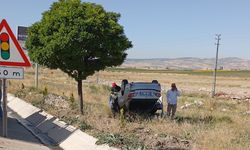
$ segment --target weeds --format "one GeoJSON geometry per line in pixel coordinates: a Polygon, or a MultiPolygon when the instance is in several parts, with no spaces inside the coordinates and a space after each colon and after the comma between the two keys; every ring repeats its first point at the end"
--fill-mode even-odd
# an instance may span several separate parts
{"type": "Polygon", "coordinates": [[[100,134],[96,137],[98,137],[98,141],[95,143],[99,145],[102,144],[108,144],[110,146],[120,147],[122,149],[132,149],[130,150],[138,149],[142,150],[147,149],[145,145],[143,143],[139,142],[137,137],[133,136],[125,136],[118,133],[113,134],[111,133],[102,133],[104,134],[100,134]]]}
{"type": "Polygon", "coordinates": [[[98,90],[97,86],[93,85],[90,85],[89,88],[91,93],[96,93],[98,90]]]}
{"type": "Polygon", "coordinates": [[[48,95],[48,90],[46,86],[45,86],[43,91],[42,92],[43,95],[46,96],[48,95]]]}
{"type": "Polygon", "coordinates": [[[220,123],[224,122],[227,123],[231,123],[233,122],[231,118],[227,116],[219,117],[217,117],[209,115],[209,116],[202,117],[200,116],[191,116],[193,117],[187,116],[186,117],[178,116],[176,117],[175,120],[177,123],[183,123],[198,124],[209,124],[220,123]]]}
{"type": "Polygon", "coordinates": [[[14,97],[23,98],[26,96],[26,92],[22,89],[19,90],[18,89],[14,95],[16,96],[14,97]]]}
{"type": "Polygon", "coordinates": [[[110,86],[106,85],[102,85],[102,89],[105,91],[110,91],[110,86]]]}
{"type": "MultiPolygon", "coordinates": [[[[244,131],[246,132],[241,132],[236,138],[232,139],[232,142],[236,144],[242,144],[246,145],[250,140],[250,132],[248,131],[244,131]]],[[[250,144],[247,145],[250,146],[250,144]]]]}
{"type": "Polygon", "coordinates": [[[27,87],[28,91],[31,92],[40,92],[39,89],[36,88],[32,86],[31,87],[27,87]]]}
{"type": "Polygon", "coordinates": [[[34,92],[35,93],[39,91],[33,87],[24,88],[26,87],[22,84],[21,89],[18,89],[15,93],[14,95],[17,97],[22,98],[24,98],[28,95],[26,94],[30,94],[31,91],[31,93],[34,92]]]}
{"type": "Polygon", "coordinates": [[[87,130],[92,129],[92,126],[91,126],[84,121],[80,121],[79,126],[79,128],[83,131],[87,130]]]}
{"type": "Polygon", "coordinates": [[[122,109],[124,108],[120,109],[120,127],[123,128],[125,127],[126,123],[125,117],[124,114],[124,109],[122,109]]]}
{"type": "Polygon", "coordinates": [[[46,106],[44,103],[44,99],[39,99],[31,101],[31,104],[39,108],[44,109],[45,109],[45,105],[46,106]]]}
{"type": "Polygon", "coordinates": [[[21,89],[24,89],[25,87],[23,83],[21,85],[21,89]]]}
{"type": "Polygon", "coordinates": [[[183,136],[181,136],[185,139],[190,140],[192,139],[192,133],[187,131],[184,131],[183,136]]]}
{"type": "Polygon", "coordinates": [[[71,92],[69,100],[71,109],[77,109],[78,105],[75,100],[73,92],[72,94],[71,92]]]}
{"type": "Polygon", "coordinates": [[[204,93],[183,93],[183,96],[191,97],[200,98],[209,98],[209,95],[208,95],[204,93]]]}
{"type": "Polygon", "coordinates": [[[62,116],[60,119],[70,125],[77,125],[78,126],[80,130],[84,131],[87,130],[92,129],[92,127],[84,121],[80,120],[78,119],[80,118],[74,117],[62,116]]]}
{"type": "Polygon", "coordinates": [[[62,116],[60,119],[70,125],[77,124],[79,122],[78,119],[79,118],[73,117],[62,116]]]}

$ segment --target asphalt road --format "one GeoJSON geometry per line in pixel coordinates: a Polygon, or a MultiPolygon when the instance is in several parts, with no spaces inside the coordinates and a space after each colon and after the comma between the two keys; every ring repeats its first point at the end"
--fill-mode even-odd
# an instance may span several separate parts
{"type": "Polygon", "coordinates": [[[2,120],[1,118],[0,125],[0,150],[42,150],[49,150],[49,148],[43,145],[42,144],[35,136],[20,124],[14,117],[11,112],[8,112],[8,134],[7,138],[4,138],[2,133],[3,131],[2,124],[2,120]]]}

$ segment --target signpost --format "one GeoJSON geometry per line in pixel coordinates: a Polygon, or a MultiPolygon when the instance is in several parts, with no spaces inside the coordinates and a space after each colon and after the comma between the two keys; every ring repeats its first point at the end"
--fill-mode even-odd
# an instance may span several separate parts
{"type": "Polygon", "coordinates": [[[30,67],[31,65],[22,48],[14,35],[5,19],[3,19],[0,24],[0,66],[4,66],[5,67],[0,67],[0,78],[2,81],[3,95],[2,93],[3,105],[3,136],[7,138],[7,89],[6,80],[9,79],[23,79],[24,77],[24,73],[23,68],[19,68],[22,67],[30,67]],[[11,67],[7,67],[10,66],[15,66],[18,68],[11,67]]]}
{"type": "Polygon", "coordinates": [[[27,39],[27,29],[29,28],[26,28],[28,27],[18,26],[18,32],[17,37],[18,41],[23,41],[24,43],[27,39]]]}
{"type": "MultiPolygon", "coordinates": [[[[25,51],[27,54],[27,49],[25,47],[25,43],[28,37],[27,31],[28,29],[28,27],[20,26],[18,26],[17,33],[17,40],[18,40],[22,47],[25,51]]],[[[37,63],[35,63],[35,88],[38,88],[38,73],[39,75],[38,71],[38,67],[39,67],[37,63]]]]}
{"type": "Polygon", "coordinates": [[[25,52],[27,53],[27,49],[25,47],[25,43],[27,39],[28,35],[27,34],[28,27],[20,26],[18,26],[17,31],[17,39],[19,43],[25,52]]]}

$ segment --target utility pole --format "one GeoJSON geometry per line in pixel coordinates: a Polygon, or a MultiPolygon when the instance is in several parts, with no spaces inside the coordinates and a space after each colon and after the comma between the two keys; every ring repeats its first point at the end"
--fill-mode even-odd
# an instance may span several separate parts
{"type": "Polygon", "coordinates": [[[212,90],[212,99],[215,95],[216,85],[216,80],[217,70],[218,56],[219,45],[221,45],[219,43],[221,39],[221,37],[220,39],[221,34],[216,34],[216,38],[214,38],[218,41],[217,42],[215,45],[217,46],[216,51],[216,52],[215,67],[213,75],[214,77],[213,85],[212,90]]]}

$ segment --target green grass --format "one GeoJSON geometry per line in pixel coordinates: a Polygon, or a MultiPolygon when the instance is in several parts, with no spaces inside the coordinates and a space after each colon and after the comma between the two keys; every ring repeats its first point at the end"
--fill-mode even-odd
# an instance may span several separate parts
{"type": "MultiPolygon", "coordinates": [[[[164,73],[169,74],[167,73],[174,74],[185,74],[192,75],[213,76],[213,70],[165,70],[147,69],[129,68],[109,68],[105,69],[108,71],[123,72],[130,72],[147,73],[164,73]]],[[[217,72],[217,76],[230,77],[249,77],[250,75],[250,70],[233,71],[229,70],[218,70],[217,72]]]]}

